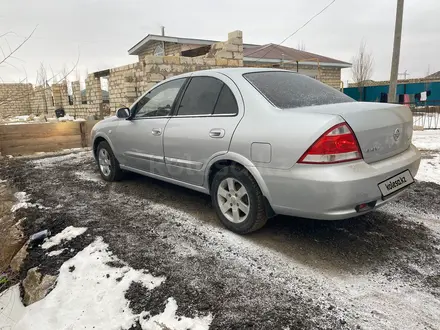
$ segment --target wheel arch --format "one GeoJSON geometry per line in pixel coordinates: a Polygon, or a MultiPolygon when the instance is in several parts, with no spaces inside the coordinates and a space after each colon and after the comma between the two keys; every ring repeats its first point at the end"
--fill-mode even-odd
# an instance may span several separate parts
{"type": "Polygon", "coordinates": [[[94,138],[92,145],[93,156],[94,156],[96,160],[96,156],[97,149],[99,144],[103,141],[107,142],[110,146],[112,148],[113,152],[115,151],[113,146],[109,138],[105,135],[101,133],[98,133],[94,138]]]}
{"type": "Polygon", "coordinates": [[[257,183],[265,199],[266,205],[266,213],[270,216],[276,215],[272,209],[271,204],[271,198],[270,193],[260,173],[253,163],[249,160],[241,155],[234,153],[229,153],[213,158],[208,164],[206,169],[205,180],[205,187],[210,193],[212,181],[216,173],[220,170],[226,166],[237,165],[242,167],[250,173],[257,183]]]}

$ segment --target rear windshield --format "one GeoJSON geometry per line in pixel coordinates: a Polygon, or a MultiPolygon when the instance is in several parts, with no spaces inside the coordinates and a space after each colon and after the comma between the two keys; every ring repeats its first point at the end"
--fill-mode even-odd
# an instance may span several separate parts
{"type": "Polygon", "coordinates": [[[245,78],[261,93],[273,104],[278,107],[284,109],[310,106],[351,102],[355,102],[355,100],[333,88],[314,79],[309,77],[292,72],[276,71],[263,71],[261,72],[255,72],[244,74],[245,78]]]}

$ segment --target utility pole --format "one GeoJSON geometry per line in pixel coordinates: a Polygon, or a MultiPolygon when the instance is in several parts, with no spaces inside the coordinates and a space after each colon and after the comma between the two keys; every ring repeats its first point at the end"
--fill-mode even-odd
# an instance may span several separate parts
{"type": "Polygon", "coordinates": [[[392,61],[391,70],[389,91],[388,98],[388,102],[393,103],[391,102],[396,102],[396,95],[397,85],[398,71],[400,55],[401,40],[402,26],[403,16],[404,0],[397,0],[396,20],[395,25],[395,29],[394,40],[392,61]]]}

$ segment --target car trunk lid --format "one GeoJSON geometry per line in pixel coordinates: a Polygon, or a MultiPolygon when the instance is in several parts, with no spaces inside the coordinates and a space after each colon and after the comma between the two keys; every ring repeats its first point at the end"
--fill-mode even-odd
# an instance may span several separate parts
{"type": "Polygon", "coordinates": [[[353,130],[359,143],[365,162],[370,163],[376,162],[396,155],[406,150],[410,146],[413,130],[412,114],[409,108],[401,105],[377,103],[357,102],[345,103],[306,107],[295,109],[303,111],[338,115],[344,119],[353,130]]]}

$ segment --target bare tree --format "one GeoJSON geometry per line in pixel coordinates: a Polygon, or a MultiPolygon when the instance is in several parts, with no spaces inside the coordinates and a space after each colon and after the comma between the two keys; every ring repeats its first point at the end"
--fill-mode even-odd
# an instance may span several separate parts
{"type": "MultiPolygon", "coordinates": [[[[47,70],[43,63],[41,63],[39,68],[37,72],[36,85],[39,86],[40,90],[36,91],[37,96],[40,92],[43,102],[43,111],[44,115],[48,114],[48,105],[47,94],[47,90],[51,90],[48,80],[47,70]]],[[[39,109],[36,111],[39,112],[39,109]]]]}
{"type": "Polygon", "coordinates": [[[373,73],[374,59],[371,53],[367,51],[366,46],[366,42],[362,41],[360,45],[358,53],[352,60],[352,75],[353,79],[357,86],[359,90],[360,96],[360,100],[363,100],[363,94],[366,81],[371,79],[373,73]]]}
{"type": "Polygon", "coordinates": [[[297,46],[297,50],[304,51],[306,51],[306,45],[304,41],[299,41],[297,46]]]}
{"type": "MultiPolygon", "coordinates": [[[[42,93],[42,98],[45,105],[43,110],[46,114],[48,111],[48,102],[46,92],[51,89],[50,83],[51,85],[59,76],[61,81],[64,81],[76,68],[79,62],[79,51],[76,63],[73,66],[71,70],[64,69],[62,73],[56,74],[52,72],[52,76],[48,76],[46,68],[42,63],[37,71],[37,85],[40,85],[37,90],[30,88],[19,95],[8,92],[0,95],[0,106],[4,106],[8,104],[25,98],[29,100],[37,94],[42,93]]],[[[37,27],[16,46],[11,48],[7,39],[7,35],[18,35],[12,31],[0,34],[0,41],[4,41],[8,48],[0,46],[0,67],[7,65],[12,67],[20,71],[16,65],[12,63],[14,61],[12,60],[25,62],[16,56],[16,54],[26,43],[33,35],[37,27]]],[[[18,81],[19,84],[28,82],[27,74],[25,68],[23,68],[26,75],[25,78],[18,81]]],[[[3,80],[0,73],[0,81],[3,82],[3,80]]],[[[40,112],[38,108],[36,112],[40,112]]]]}

